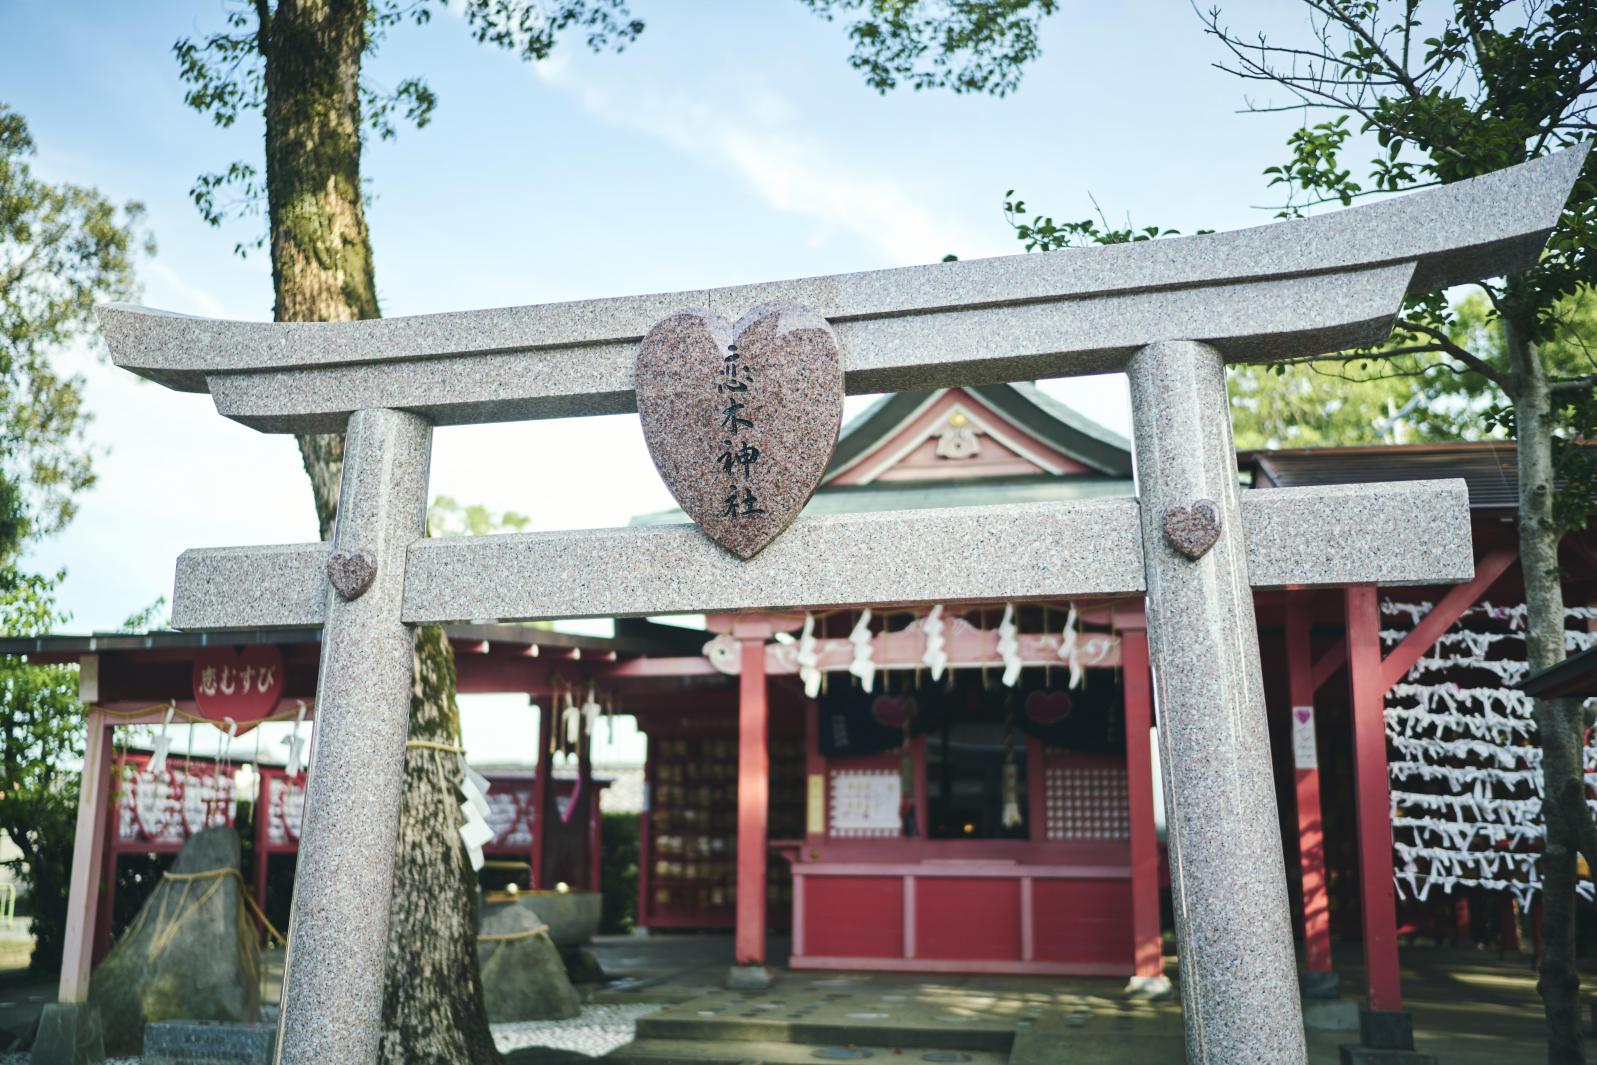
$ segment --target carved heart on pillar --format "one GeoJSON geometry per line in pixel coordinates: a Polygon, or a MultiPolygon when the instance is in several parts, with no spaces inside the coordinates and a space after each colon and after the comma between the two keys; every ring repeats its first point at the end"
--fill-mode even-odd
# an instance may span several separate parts
{"type": "Polygon", "coordinates": [[[755,308],[734,324],[705,310],[679,310],[654,326],[643,339],[637,355],[635,389],[645,439],[660,475],[682,508],[713,540],[744,560],[755,556],[793,521],[818,486],[835,447],[842,419],[843,377],[838,340],[825,319],[796,303],[768,303],[755,308]]]}
{"type": "Polygon", "coordinates": [[[1213,547],[1219,536],[1221,524],[1219,507],[1213,500],[1199,499],[1190,506],[1169,506],[1164,510],[1162,524],[1164,534],[1173,548],[1189,559],[1198,560],[1213,547]]]}

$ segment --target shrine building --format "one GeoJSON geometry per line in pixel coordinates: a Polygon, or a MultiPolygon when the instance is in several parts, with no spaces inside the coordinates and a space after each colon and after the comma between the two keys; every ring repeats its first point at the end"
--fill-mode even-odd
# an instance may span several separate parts
{"type": "MultiPolygon", "coordinates": [[[[1160,980],[1171,915],[1153,737],[1155,722],[1143,601],[1138,598],[967,607],[956,602],[708,616],[706,632],[620,619],[614,638],[580,637],[522,625],[450,626],[462,692],[517,691],[541,708],[536,769],[492,779],[489,861],[523,865],[526,887],[598,887],[599,821],[589,737],[608,712],[632,715],[649,738],[636,922],[648,930],[733,929],[738,963],[764,963],[768,932],[789,933],[793,969],[1092,974],[1160,980]],[[574,756],[564,777],[553,770],[560,751],[574,756]]],[[[1258,591],[1256,599],[1282,834],[1309,989],[1335,990],[1332,939],[1362,940],[1370,1008],[1399,1010],[1398,936],[1512,939],[1514,909],[1535,911],[1534,839],[1505,831],[1488,846],[1438,844],[1468,814],[1453,800],[1461,785],[1517,803],[1531,794],[1525,728],[1496,735],[1505,762],[1426,726],[1441,705],[1495,700],[1497,720],[1529,717],[1514,667],[1514,617],[1523,601],[1516,574],[1514,446],[1494,443],[1303,449],[1241,454],[1239,475],[1253,492],[1284,486],[1463,477],[1469,486],[1477,576],[1459,587],[1258,591]]],[[[229,761],[251,762],[248,724],[313,718],[320,642],[315,630],[5,639],[0,652],[80,665],[90,726],[76,862],[98,886],[98,904],[68,932],[68,959],[101,955],[110,943],[113,871],[120,854],[173,851],[196,829],[234,817],[228,767],[168,752],[166,768],[151,773],[148,754],[118,753],[117,726],[197,719],[238,726],[229,761]],[[259,654],[282,667],[265,704],[247,712],[197,688],[204,667],[240,662],[259,654]]],[[[1028,383],[885,395],[845,426],[824,481],[805,514],[900,511],[906,552],[914,548],[917,509],[1134,495],[1129,442],[1028,383]]],[[[295,850],[304,773],[295,765],[259,768],[255,889],[264,896],[267,862],[295,850]]],[[[1597,598],[1597,536],[1582,531],[1564,541],[1572,649],[1590,646],[1597,598]]],[[[637,525],[687,521],[674,511],[638,517],[637,525]]]]}

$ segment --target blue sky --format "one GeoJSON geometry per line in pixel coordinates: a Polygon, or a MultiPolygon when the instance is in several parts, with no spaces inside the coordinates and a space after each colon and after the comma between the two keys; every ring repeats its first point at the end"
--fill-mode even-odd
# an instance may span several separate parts
{"type": "MultiPolygon", "coordinates": [[[[648,29],[624,54],[593,56],[572,40],[537,68],[473,40],[454,16],[395,31],[366,73],[381,85],[423,73],[441,98],[433,125],[368,147],[363,170],[375,198],[369,211],[382,309],[387,316],[722,285],[1022,251],[1000,213],[1007,188],[1060,218],[1086,217],[1093,196],[1114,222],[1225,230],[1269,221],[1263,167],[1282,161],[1284,141],[1300,114],[1239,115],[1247,85],[1209,66],[1221,56],[1186,0],[1067,1],[1043,30],[1043,53],[1016,94],[1001,100],[934,93],[875,94],[848,65],[845,27],[818,20],[795,0],[633,0],[648,29]]],[[[0,99],[30,120],[41,177],[95,185],[115,200],[143,200],[160,251],[141,267],[145,304],[185,313],[253,319],[271,317],[270,264],[261,252],[240,260],[231,248],[257,233],[254,220],[218,231],[203,224],[187,196],[196,175],[240,159],[260,163],[260,123],[220,130],[184,106],[171,46],[177,38],[222,29],[221,1],[0,0],[0,99]]],[[[61,596],[76,631],[112,626],[169,590],[174,557],[185,547],[308,540],[316,531],[294,443],[225,423],[202,396],[179,395],[134,380],[82,350],[61,359],[86,375],[100,477],[70,529],[32,551],[33,565],[69,571],[61,596]]],[[[648,461],[635,417],[440,430],[436,440],[432,491],[529,514],[540,529],[611,525],[671,503],[648,461]]],[[[1129,420],[1122,381],[1112,378],[1048,383],[1051,393],[1124,432],[1129,420]]],[[[1301,35],[1300,5],[1254,0],[1223,5],[1233,26],[1301,35]]]]}

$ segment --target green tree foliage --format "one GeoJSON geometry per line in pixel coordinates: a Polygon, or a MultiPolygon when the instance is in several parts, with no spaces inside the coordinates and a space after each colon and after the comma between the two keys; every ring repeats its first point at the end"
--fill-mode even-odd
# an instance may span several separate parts
{"type": "MultiPolygon", "coordinates": [[[[1597,133],[1597,6],[1586,0],[1300,0],[1308,19],[1307,38],[1281,42],[1225,26],[1218,7],[1200,15],[1206,30],[1229,54],[1219,68],[1290,95],[1288,105],[1251,104],[1257,111],[1303,110],[1305,124],[1288,138],[1286,162],[1265,171],[1269,184],[1281,191],[1280,217],[1295,217],[1324,205],[1347,206],[1367,197],[1467,179],[1581,143],[1597,133]]],[[[1568,530],[1585,525],[1597,484],[1590,448],[1578,445],[1597,434],[1597,365],[1592,301],[1597,272],[1597,159],[1590,156],[1538,265],[1520,275],[1483,282],[1469,300],[1434,291],[1407,299],[1390,338],[1380,346],[1232,377],[1232,398],[1243,438],[1287,442],[1309,420],[1334,443],[1355,441],[1366,417],[1373,433],[1407,415],[1423,434],[1511,436],[1517,443],[1519,556],[1527,603],[1527,652],[1532,669],[1550,667],[1565,656],[1559,543],[1568,530]],[[1328,390],[1308,374],[1343,381],[1328,390]]],[[[1597,829],[1583,799],[1581,707],[1575,700],[1538,699],[1534,705],[1542,756],[1546,836],[1539,990],[1545,1003],[1550,1062],[1584,1062],[1574,942],[1575,854],[1597,867],[1597,829]]],[[[1030,247],[1137,239],[1091,221],[1060,226],[1044,215],[1027,219],[1011,197],[1011,222],[1030,247]]]]}
{"type": "MultiPolygon", "coordinates": [[[[463,6],[444,0],[358,0],[350,6],[363,10],[362,57],[375,57],[389,32],[403,25],[423,26],[456,5],[475,41],[500,47],[528,61],[546,60],[561,39],[577,34],[592,51],[622,50],[644,31],[644,23],[630,14],[625,0],[465,0],[463,6]]],[[[188,105],[224,128],[233,126],[241,115],[263,113],[267,103],[266,65],[273,46],[275,25],[288,25],[292,19],[275,19],[285,0],[236,0],[225,9],[226,31],[180,39],[173,47],[188,105]]],[[[423,76],[410,76],[389,87],[357,75],[358,106],[365,134],[391,141],[403,123],[426,127],[440,101],[423,76]]],[[[206,222],[217,225],[230,218],[262,215],[267,201],[267,185],[260,167],[241,159],[222,170],[199,175],[189,193],[206,222]]],[[[314,6],[298,0],[286,0],[289,9],[314,6]]],[[[270,236],[263,229],[253,246],[262,247],[270,236]]],[[[278,47],[293,47],[295,42],[278,36],[278,47]]],[[[249,248],[241,242],[234,250],[242,256],[249,248]]]]}
{"type": "MultiPolygon", "coordinates": [[[[64,575],[44,576],[21,573],[15,562],[27,540],[60,530],[75,514],[75,496],[93,483],[92,452],[86,441],[81,377],[59,374],[50,361],[64,347],[89,336],[95,302],[130,299],[135,292],[134,261],[140,251],[153,252],[153,244],[139,233],[140,205],[131,202],[119,208],[91,187],[45,182],[32,172],[34,144],[24,118],[0,103],[0,636],[39,635],[65,619],[54,606],[53,589],[64,575]]],[[[61,956],[77,794],[77,767],[84,738],[75,667],[33,665],[20,658],[0,658],[0,829],[15,842],[33,916],[34,968],[52,968],[61,956]]]]}
{"type": "Polygon", "coordinates": [[[814,12],[830,22],[840,15],[849,20],[848,36],[855,47],[849,63],[862,74],[870,87],[884,93],[904,83],[916,90],[942,88],[956,92],[1004,96],[1018,88],[1024,66],[1040,54],[1038,31],[1042,21],[1057,10],[1057,0],[800,0],[814,12]]]}
{"type": "MultiPolygon", "coordinates": [[[[191,191],[202,216],[214,224],[237,214],[265,213],[273,268],[274,316],[278,321],[339,321],[380,316],[361,172],[362,151],[368,137],[394,137],[399,121],[425,126],[438,102],[422,78],[406,78],[391,90],[375,86],[364,74],[364,62],[400,24],[425,25],[435,12],[459,13],[475,38],[530,60],[546,58],[561,38],[578,34],[593,50],[622,49],[643,30],[620,0],[394,0],[257,0],[227,4],[225,32],[179,40],[174,47],[189,106],[227,127],[246,112],[262,114],[265,130],[264,170],[245,160],[199,179],[191,191]]],[[[458,769],[435,755],[408,757],[391,914],[380,1061],[488,1065],[499,1060],[487,1024],[476,958],[476,888],[457,835],[439,827],[458,807],[458,769]]],[[[448,745],[460,743],[453,654],[440,627],[423,627],[417,633],[410,735],[448,745]]],[[[338,435],[314,434],[298,438],[323,537],[332,535],[337,504],[344,443],[338,435]]]]}
{"type": "Polygon", "coordinates": [[[458,536],[480,536],[498,533],[525,531],[532,519],[515,511],[494,512],[482,504],[463,504],[450,496],[438,495],[429,506],[428,534],[435,537],[458,536]]]}
{"type": "Polygon", "coordinates": [[[75,514],[75,495],[93,483],[91,453],[84,434],[89,417],[82,407],[82,378],[61,375],[51,366],[51,355],[90,332],[94,303],[129,299],[135,291],[133,261],[140,250],[153,253],[153,245],[137,231],[143,207],[133,202],[118,208],[93,188],[45,182],[32,173],[33,141],[24,118],[0,103],[0,450],[0,558],[8,558],[26,538],[58,531],[75,514]]]}
{"type": "MultiPolygon", "coordinates": [[[[18,657],[0,656],[0,832],[6,833],[18,847],[19,857],[12,862],[27,884],[35,945],[32,964],[37,971],[57,966],[62,953],[78,791],[77,760],[81,758],[84,740],[83,712],[78,697],[76,666],[31,665],[18,657]]],[[[43,635],[64,619],[54,605],[52,587],[64,574],[48,577],[23,575],[8,567],[0,572],[0,637],[43,635]]]]}

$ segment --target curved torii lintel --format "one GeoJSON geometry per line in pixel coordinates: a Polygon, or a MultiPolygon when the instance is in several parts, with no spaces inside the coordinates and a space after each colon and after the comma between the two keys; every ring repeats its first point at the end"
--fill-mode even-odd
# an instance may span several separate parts
{"type": "Polygon", "coordinates": [[[265,323],[202,319],[112,303],[97,310],[116,364],[175,389],[212,393],[220,413],[267,432],[339,430],[352,410],[376,406],[417,411],[440,425],[631,411],[634,345],[656,321],[683,306],[700,306],[732,318],[763,302],[782,298],[807,305],[831,321],[843,345],[847,391],[864,393],[1120,371],[1135,350],[1162,339],[1199,339],[1234,363],[1321,354],[1383,339],[1404,295],[1511,273],[1534,264],[1584,163],[1586,144],[1491,174],[1325,215],[1222,233],[704,290],[343,323],[265,323]]]}

